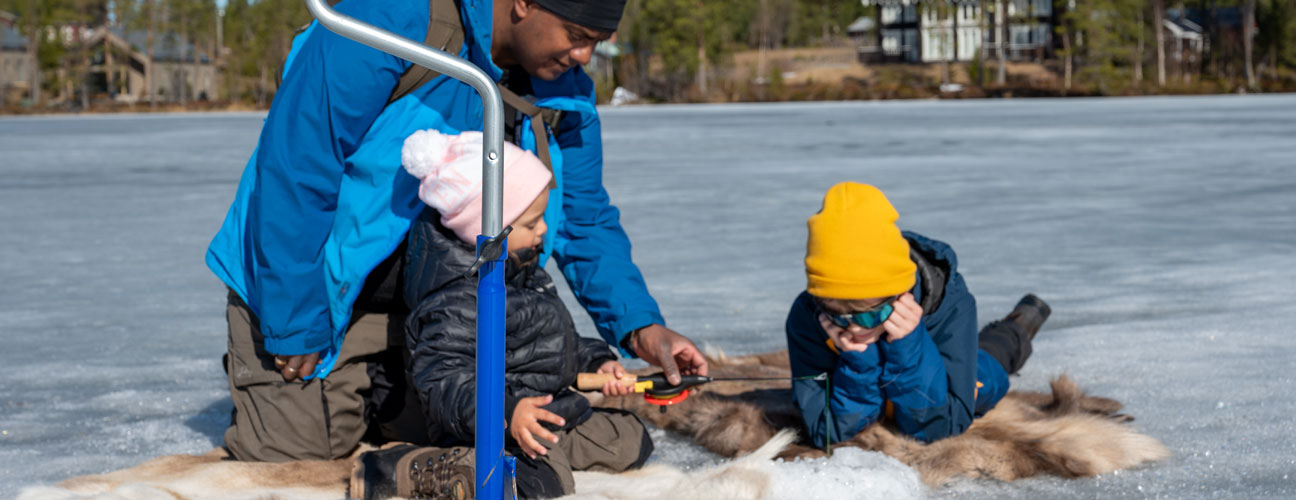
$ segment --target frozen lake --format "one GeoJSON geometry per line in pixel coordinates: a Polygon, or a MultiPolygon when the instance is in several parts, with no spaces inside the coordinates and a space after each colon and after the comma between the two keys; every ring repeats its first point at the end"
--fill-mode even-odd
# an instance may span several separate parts
{"type": "MultiPolygon", "coordinates": [[[[1051,376],[1067,372],[1091,392],[1125,401],[1138,429],[1165,442],[1175,454],[1169,461],[1090,480],[1034,479],[1008,484],[961,480],[931,496],[970,498],[1296,498],[1296,337],[1296,96],[1214,97],[640,107],[603,110],[607,165],[604,178],[635,246],[634,255],[673,329],[734,354],[782,349],[784,316],[792,298],[803,289],[804,224],[829,186],[845,179],[881,186],[901,214],[900,225],[953,244],[984,323],[1005,314],[1022,294],[1034,291],[1054,308],[1015,387],[1042,390],[1051,376]]],[[[205,247],[219,226],[262,123],[260,114],[186,114],[182,115],[0,118],[0,486],[0,498],[12,497],[20,487],[129,466],[160,454],[201,452],[219,444],[231,408],[219,360],[225,349],[224,288],[202,264],[205,247]]],[[[714,459],[676,439],[661,443],[659,460],[692,466],[714,459]]],[[[584,334],[594,331],[585,316],[576,314],[584,334]]],[[[843,487],[840,496],[869,494],[843,487]]]]}

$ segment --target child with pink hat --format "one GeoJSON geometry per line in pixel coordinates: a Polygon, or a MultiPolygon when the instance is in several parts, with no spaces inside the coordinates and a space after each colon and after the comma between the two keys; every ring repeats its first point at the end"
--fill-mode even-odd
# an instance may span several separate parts
{"type": "MultiPolygon", "coordinates": [[[[402,149],[402,162],[407,172],[420,180],[419,197],[439,214],[441,225],[450,230],[463,241],[474,245],[482,223],[482,132],[471,131],[451,136],[430,129],[418,131],[407,138],[402,149]]],[[[506,142],[504,152],[503,225],[513,225],[513,232],[508,236],[510,254],[520,249],[537,246],[545,231],[543,213],[548,201],[548,188],[552,178],[550,171],[531,153],[506,142]]]]}
{"type": "MultiPolygon", "coordinates": [[[[575,492],[572,471],[593,468],[617,472],[643,466],[654,447],[643,423],[630,413],[591,408],[589,400],[571,389],[579,372],[625,373],[605,340],[578,336],[574,324],[551,279],[535,258],[547,228],[543,219],[553,175],[536,156],[506,142],[504,152],[503,223],[514,227],[508,237],[509,258],[505,261],[506,333],[505,413],[509,434],[505,450],[518,458],[517,485],[522,498],[560,497],[575,492]]],[[[422,405],[429,447],[403,445],[378,451],[366,460],[382,470],[394,464],[402,472],[410,467],[441,467],[411,477],[461,478],[459,487],[471,490],[475,417],[476,277],[466,275],[475,258],[475,243],[482,221],[482,135],[479,131],[450,135],[423,129],[406,138],[401,157],[406,171],[420,181],[419,198],[429,206],[409,230],[403,288],[404,299],[412,310],[404,327],[409,354],[408,372],[422,405]]],[[[396,493],[426,493],[397,475],[396,493]]],[[[611,381],[602,389],[606,395],[625,395],[630,389],[611,381]]],[[[437,484],[434,489],[455,489],[456,479],[437,484]]]]}

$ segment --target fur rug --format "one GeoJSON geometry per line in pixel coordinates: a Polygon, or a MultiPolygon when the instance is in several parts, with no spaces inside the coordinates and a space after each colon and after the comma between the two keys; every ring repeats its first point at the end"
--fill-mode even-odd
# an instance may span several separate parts
{"type": "MultiPolygon", "coordinates": [[[[158,458],[135,467],[105,474],[76,477],[54,486],[29,487],[20,492],[17,500],[336,500],[347,498],[347,483],[354,459],[268,463],[227,461],[221,448],[203,455],[173,455],[158,458]]],[[[655,464],[622,474],[575,472],[577,493],[563,498],[570,500],[621,500],[748,499],[770,498],[776,482],[774,458],[797,438],[794,431],[787,430],[777,434],[750,454],[710,467],[687,471],[665,464],[655,464]]]]}
{"type": "Polygon", "coordinates": [[[326,461],[302,461],[279,463],[239,462],[227,460],[222,447],[202,455],[171,455],[158,458],[134,467],[105,474],[75,477],[52,487],[31,487],[23,490],[16,500],[325,500],[337,500],[346,497],[347,485],[353,462],[349,459],[326,461]]]}
{"type": "MultiPolygon", "coordinates": [[[[913,468],[929,486],[938,486],[956,477],[986,477],[1007,481],[1042,474],[1069,477],[1093,476],[1166,458],[1170,453],[1155,439],[1139,433],[1128,424],[1133,418],[1118,413],[1122,405],[1114,400],[1086,395],[1067,377],[1054,380],[1051,393],[1013,392],[963,434],[927,445],[875,424],[835,448],[852,447],[881,452],[913,468]]],[[[661,463],[623,474],[576,473],[577,499],[630,500],[712,498],[770,498],[779,475],[773,458],[822,457],[824,452],[796,442],[796,430],[801,427],[799,414],[792,403],[789,382],[717,382],[707,385],[705,392],[661,412],[638,397],[592,398],[598,406],[625,408],[659,427],[693,437],[703,447],[727,457],[742,457],[711,467],[685,471],[661,463]]],[[[56,486],[24,488],[17,500],[331,500],[345,498],[353,459],[275,463],[228,462],[218,448],[206,454],[166,456],[117,472],[72,478],[56,486]]],[[[787,377],[789,372],[786,352],[740,357],[715,356],[711,360],[712,376],[743,377],[787,377]]]]}
{"type": "MultiPolygon", "coordinates": [[[[1158,440],[1138,432],[1129,423],[1134,419],[1119,412],[1123,405],[1112,399],[1086,395],[1070,378],[1061,376],[1052,381],[1050,393],[1011,391],[1000,403],[961,435],[926,444],[898,433],[884,424],[874,424],[847,441],[834,444],[834,448],[855,447],[884,453],[916,469],[926,484],[936,487],[958,477],[989,478],[1007,481],[1044,474],[1070,478],[1098,475],[1166,458],[1171,454],[1158,440]]],[[[789,381],[769,382],[712,382],[700,393],[663,411],[637,397],[594,398],[597,406],[627,409],[656,426],[691,437],[705,448],[728,458],[756,450],[783,429],[802,429],[799,412],[792,403],[789,381]]],[[[718,377],[791,377],[786,350],[772,353],[740,357],[710,356],[710,375],[718,377]]],[[[790,445],[777,456],[784,459],[824,457],[824,452],[803,442],[790,445]]]]}

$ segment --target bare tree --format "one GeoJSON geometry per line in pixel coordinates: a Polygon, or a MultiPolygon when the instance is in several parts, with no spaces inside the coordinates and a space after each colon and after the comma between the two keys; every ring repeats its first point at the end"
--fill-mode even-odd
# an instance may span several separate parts
{"type": "Polygon", "coordinates": [[[1164,87],[1166,83],[1166,62],[1164,28],[1165,0],[1152,0],[1153,12],[1153,28],[1155,33],[1157,66],[1157,83],[1159,87],[1164,87]]]}
{"type": "Polygon", "coordinates": [[[1256,0],[1245,0],[1242,4],[1242,38],[1244,57],[1243,64],[1248,88],[1252,89],[1256,88],[1256,80],[1253,62],[1254,34],[1256,0]]]}
{"type": "MultiPolygon", "coordinates": [[[[946,10],[950,13],[952,26],[950,34],[953,38],[953,58],[956,62],[959,58],[959,33],[958,14],[961,8],[961,5],[946,1],[946,10]]],[[[948,70],[949,58],[945,58],[947,67],[945,71],[947,81],[949,72],[948,70]]]]}
{"type": "MultiPolygon", "coordinates": [[[[934,37],[937,55],[940,59],[941,84],[950,84],[950,59],[946,52],[950,42],[950,34],[945,25],[950,16],[950,3],[945,0],[934,0],[917,6],[920,17],[933,19],[934,37]]],[[[957,57],[957,45],[955,45],[955,57],[957,57]]],[[[925,20],[922,26],[926,26],[925,20]]]]}
{"type": "Polygon", "coordinates": [[[173,15],[180,32],[179,39],[176,44],[175,54],[178,58],[176,70],[179,76],[179,84],[176,90],[179,102],[182,106],[187,104],[189,96],[187,83],[189,78],[192,59],[192,52],[193,46],[190,42],[190,30],[192,6],[185,0],[171,0],[175,10],[173,15]]]}
{"type": "Polygon", "coordinates": [[[1143,80],[1144,48],[1144,33],[1146,29],[1144,22],[1144,9],[1142,5],[1137,5],[1135,14],[1137,30],[1136,33],[1136,46],[1134,54],[1133,69],[1133,78],[1136,84],[1140,84],[1143,80]]]}
{"type": "Polygon", "coordinates": [[[941,69],[942,84],[946,84],[950,83],[950,58],[946,52],[947,47],[950,43],[950,36],[953,35],[955,39],[954,44],[954,57],[957,58],[957,28],[955,24],[951,31],[946,29],[945,24],[946,20],[952,16],[951,11],[951,5],[948,1],[942,0],[936,3],[936,14],[938,21],[938,27],[940,35],[940,54],[942,66],[941,69]]]}
{"type": "Polygon", "coordinates": [[[1072,41],[1074,34],[1068,23],[1063,38],[1062,36],[1063,49],[1066,53],[1064,60],[1064,89],[1069,91],[1072,86],[1073,79],[1074,45],[1072,41]]]}
{"type": "Polygon", "coordinates": [[[708,82],[707,68],[708,64],[706,46],[706,18],[707,12],[701,0],[697,0],[695,9],[696,29],[697,51],[698,62],[696,78],[698,88],[701,99],[705,101],[708,94],[707,80],[708,82]]]}
{"type": "MultiPolygon", "coordinates": [[[[769,7],[769,0],[760,0],[758,14],[758,46],[756,78],[764,78],[768,76],[766,65],[766,54],[769,41],[769,24],[770,20],[769,7]]],[[[765,92],[763,85],[759,90],[762,100],[765,92]]]]}
{"type": "Polygon", "coordinates": [[[1008,20],[1006,0],[998,0],[996,11],[996,53],[998,61],[997,78],[997,84],[1001,86],[1006,85],[1006,47],[1008,35],[1008,29],[1007,24],[1008,20]]]}
{"type": "Polygon", "coordinates": [[[157,0],[144,0],[146,7],[148,19],[146,38],[146,49],[145,82],[145,92],[148,97],[151,109],[156,107],[156,100],[154,90],[154,68],[155,64],[154,57],[155,35],[157,20],[157,0]]]}
{"type": "Polygon", "coordinates": [[[979,54],[977,82],[977,86],[984,86],[986,69],[986,63],[989,58],[988,56],[986,35],[987,19],[986,0],[978,0],[978,35],[981,39],[978,46],[979,54]]]}
{"type": "Polygon", "coordinates": [[[208,88],[210,91],[209,99],[214,100],[218,98],[218,73],[217,69],[222,66],[222,48],[223,42],[222,37],[223,28],[222,24],[225,13],[223,8],[214,8],[216,3],[212,2],[209,7],[213,16],[209,25],[214,24],[214,26],[209,26],[212,30],[207,38],[208,46],[208,55],[210,67],[209,71],[212,81],[208,88]]]}
{"type": "Polygon", "coordinates": [[[26,18],[28,26],[27,37],[28,37],[27,50],[28,59],[33,68],[30,73],[29,94],[33,106],[40,106],[42,98],[41,91],[42,81],[41,68],[38,56],[38,48],[40,37],[40,11],[39,7],[43,5],[43,0],[28,0],[26,18]]]}
{"type": "Polygon", "coordinates": [[[77,5],[79,14],[81,18],[76,29],[76,42],[79,47],[79,55],[81,60],[80,81],[80,98],[82,110],[87,110],[90,105],[90,62],[89,41],[86,36],[87,30],[91,21],[91,14],[86,0],[78,0],[77,5]]]}

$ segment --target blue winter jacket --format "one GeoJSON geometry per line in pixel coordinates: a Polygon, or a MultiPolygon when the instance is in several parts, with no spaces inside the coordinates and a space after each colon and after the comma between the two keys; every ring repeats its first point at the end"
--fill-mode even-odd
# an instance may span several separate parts
{"type": "MultiPolygon", "coordinates": [[[[979,353],[976,303],[957,270],[957,260],[953,249],[945,243],[907,231],[902,234],[930,262],[946,271],[943,298],[933,310],[925,310],[921,322],[913,333],[896,342],[879,341],[865,351],[838,353],[819,321],[811,296],[805,291],[797,297],[787,318],[786,329],[791,368],[794,378],[828,374],[827,380],[806,379],[793,382],[794,395],[808,431],[817,446],[824,446],[826,437],[835,442],[849,439],[882,416],[887,402],[891,403],[895,423],[900,431],[926,442],[960,434],[970,426],[977,408],[978,356],[989,356],[979,353]]],[[[1007,377],[1002,370],[989,370],[982,378],[993,377],[982,390],[996,391],[985,400],[992,406],[1007,390],[1007,377]]],[[[923,283],[921,272],[912,291],[916,301],[922,302],[923,283]]]]}
{"type": "MultiPolygon", "coordinates": [[[[398,246],[423,207],[417,196],[418,181],[401,167],[400,152],[404,139],[416,130],[432,128],[447,133],[482,129],[482,104],[475,90],[443,75],[387,106],[386,102],[409,62],[338,36],[315,23],[294,40],[283,78],[226,218],[208,250],[206,261],[216,275],[244,299],[259,318],[267,352],[284,355],[326,352],[315,377],[328,375],[352,313],[352,307],[369,273],[398,246]]],[[[602,336],[616,347],[629,331],[664,321],[630,255],[631,246],[602,182],[601,130],[592,83],[581,68],[574,68],[553,81],[531,79],[538,106],[566,110],[557,137],[549,136],[557,186],[545,218],[551,229],[544,248],[554,256],[579,301],[591,315],[602,336]]],[[[339,12],[414,40],[425,40],[429,15],[428,0],[345,0],[335,7],[339,12]]],[[[462,0],[461,13],[466,38],[460,54],[499,81],[503,71],[490,60],[492,9],[491,0],[462,0]]],[[[527,125],[518,145],[533,150],[536,142],[527,125]]]]}

